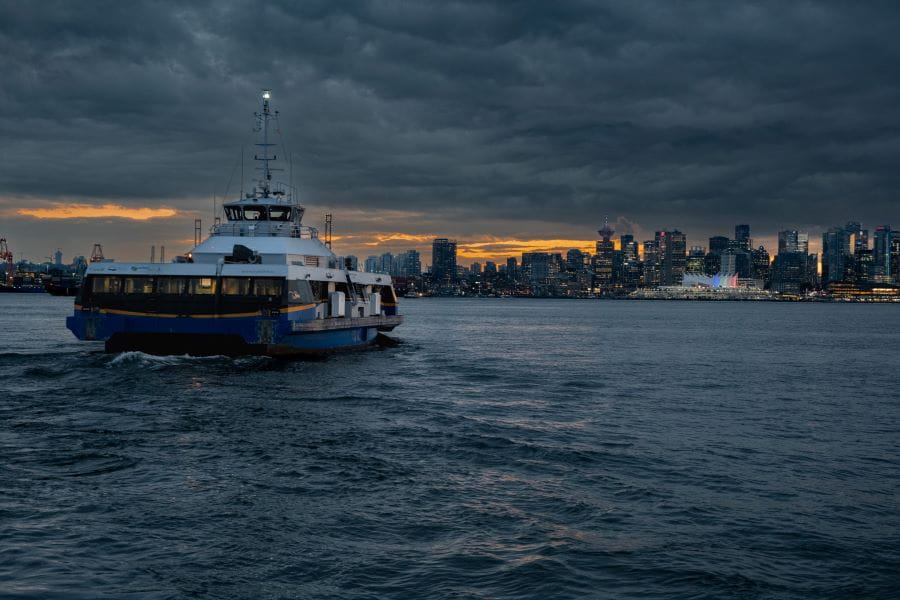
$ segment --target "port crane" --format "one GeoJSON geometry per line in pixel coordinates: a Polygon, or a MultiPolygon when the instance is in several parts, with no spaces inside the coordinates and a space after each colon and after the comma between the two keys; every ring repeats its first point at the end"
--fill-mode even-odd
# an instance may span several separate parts
{"type": "Polygon", "coordinates": [[[104,260],[104,256],[101,244],[95,243],[93,246],[92,252],[90,258],[91,263],[101,262],[104,260]]]}
{"type": "Polygon", "coordinates": [[[0,238],[0,262],[5,262],[6,266],[6,282],[10,285],[12,285],[14,280],[14,268],[13,253],[9,250],[6,238],[0,238]]]}

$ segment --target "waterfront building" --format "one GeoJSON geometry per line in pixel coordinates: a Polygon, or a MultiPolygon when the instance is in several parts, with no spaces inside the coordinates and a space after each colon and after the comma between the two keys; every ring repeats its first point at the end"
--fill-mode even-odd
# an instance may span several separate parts
{"type": "Polygon", "coordinates": [[[559,271],[559,264],[554,258],[553,254],[545,252],[531,252],[522,254],[522,270],[523,274],[531,284],[533,291],[536,295],[548,295],[553,291],[559,271]]]}
{"type": "Polygon", "coordinates": [[[478,262],[473,262],[470,267],[470,272],[473,274],[481,274],[482,270],[482,265],[478,262]]]}
{"type": "Polygon", "coordinates": [[[804,253],[791,251],[777,253],[772,265],[772,290],[784,294],[801,294],[807,285],[807,261],[808,255],[804,253]]]}
{"type": "Polygon", "coordinates": [[[377,256],[371,255],[366,258],[365,265],[365,271],[371,273],[378,272],[379,268],[379,257],[377,256]]]}
{"type": "Polygon", "coordinates": [[[751,252],[752,272],[752,277],[763,282],[768,282],[770,278],[771,263],[770,262],[770,255],[763,246],[760,246],[751,252]]]}
{"type": "Polygon", "coordinates": [[[873,255],[873,275],[876,280],[884,283],[891,282],[893,278],[894,271],[891,258],[893,245],[892,240],[894,233],[890,225],[883,225],[876,228],[874,236],[873,255]]]}
{"type": "Polygon", "coordinates": [[[457,241],[445,238],[437,238],[433,240],[432,249],[432,274],[435,284],[442,285],[448,285],[454,283],[457,277],[457,241]]]}
{"type": "Polygon", "coordinates": [[[705,272],[705,249],[701,246],[692,246],[686,260],[686,273],[693,273],[697,274],[705,272]]]}
{"type": "Polygon", "coordinates": [[[661,275],[661,262],[659,246],[657,240],[648,240],[643,243],[644,253],[642,275],[642,285],[645,287],[656,287],[660,285],[661,275]]]}
{"type": "Polygon", "coordinates": [[[493,261],[486,261],[484,267],[484,273],[487,275],[493,275],[497,273],[497,264],[493,261]]]}
{"type": "Polygon", "coordinates": [[[724,274],[736,274],[739,278],[748,279],[752,277],[752,263],[751,254],[747,251],[735,248],[729,248],[720,255],[720,272],[724,274]]]}
{"type": "Polygon", "coordinates": [[[344,261],[345,267],[349,269],[349,270],[358,271],[359,261],[358,257],[354,255],[348,255],[344,257],[344,261]]]}
{"type": "Polygon", "coordinates": [[[671,286],[680,285],[684,277],[686,261],[686,235],[677,230],[662,230],[656,232],[655,239],[658,249],[660,265],[660,280],[659,285],[671,286]]]}
{"type": "Polygon", "coordinates": [[[389,252],[385,252],[379,258],[379,272],[389,274],[393,276],[397,274],[396,264],[394,255],[389,252]]]}
{"type": "Polygon", "coordinates": [[[850,237],[846,229],[842,227],[831,227],[823,234],[822,243],[822,280],[823,284],[842,281],[846,281],[847,263],[847,258],[850,254],[850,237]]]}
{"type": "Polygon", "coordinates": [[[397,268],[397,274],[403,277],[418,277],[422,274],[420,253],[416,249],[411,249],[396,256],[397,268]]]}
{"type": "Polygon", "coordinates": [[[820,281],[818,269],[819,261],[818,253],[807,254],[805,284],[810,288],[815,289],[820,287],[820,281]]]}
{"type": "Polygon", "coordinates": [[[853,255],[853,267],[851,280],[856,283],[868,283],[874,280],[872,276],[874,272],[874,255],[872,249],[864,249],[858,248],[853,255]]]}

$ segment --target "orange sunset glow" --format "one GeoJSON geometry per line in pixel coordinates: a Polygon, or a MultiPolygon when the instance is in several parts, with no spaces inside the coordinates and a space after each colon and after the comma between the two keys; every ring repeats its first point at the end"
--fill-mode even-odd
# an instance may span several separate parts
{"type": "Polygon", "coordinates": [[[34,217],[40,219],[121,218],[142,221],[157,218],[171,217],[176,215],[176,210],[169,208],[128,207],[118,204],[91,205],[87,204],[63,204],[59,203],[45,208],[19,209],[15,212],[20,215],[34,217]]]}

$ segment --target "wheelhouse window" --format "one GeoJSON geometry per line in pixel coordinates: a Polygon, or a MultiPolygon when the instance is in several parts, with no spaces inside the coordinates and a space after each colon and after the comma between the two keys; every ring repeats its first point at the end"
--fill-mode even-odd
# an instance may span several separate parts
{"type": "Polygon", "coordinates": [[[316,299],[309,281],[303,280],[293,280],[288,283],[288,301],[297,304],[311,304],[316,302],[316,299]]]}
{"type": "Polygon", "coordinates": [[[275,221],[291,221],[291,209],[292,208],[288,207],[273,206],[269,208],[269,216],[270,220],[275,221]]]}
{"type": "Polygon", "coordinates": [[[239,221],[243,219],[242,211],[241,207],[225,207],[226,218],[230,221],[239,221]]]}
{"type": "Polygon", "coordinates": [[[266,207],[262,206],[246,206],[243,210],[244,216],[244,220],[267,220],[267,212],[266,207]]]}
{"type": "Polygon", "coordinates": [[[188,280],[188,294],[193,295],[210,295],[215,294],[216,288],[215,279],[211,277],[193,277],[188,280]]]}
{"type": "Polygon", "coordinates": [[[222,294],[230,296],[246,296],[250,294],[250,278],[224,277],[222,280],[222,294]]]}
{"type": "Polygon", "coordinates": [[[182,277],[160,277],[158,280],[158,293],[162,294],[179,295],[184,293],[185,287],[186,279],[182,277]]]}
{"type": "Polygon", "coordinates": [[[92,279],[91,290],[95,293],[101,293],[116,294],[121,292],[122,288],[122,280],[120,277],[106,276],[93,276],[92,279]]]}
{"type": "Polygon", "coordinates": [[[152,294],[154,290],[154,279],[151,277],[126,277],[124,281],[124,293],[129,294],[152,294]]]}
{"type": "Polygon", "coordinates": [[[281,296],[282,292],[282,282],[283,280],[275,278],[254,278],[254,295],[259,296],[281,296]]]}

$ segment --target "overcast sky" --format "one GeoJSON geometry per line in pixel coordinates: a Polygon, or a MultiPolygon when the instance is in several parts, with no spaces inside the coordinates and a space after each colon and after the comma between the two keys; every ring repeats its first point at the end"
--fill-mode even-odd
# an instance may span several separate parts
{"type": "Polygon", "coordinates": [[[606,214],[616,230],[647,238],[658,228],[680,228],[692,246],[748,222],[754,238],[768,244],[783,227],[807,230],[814,241],[829,226],[857,219],[870,229],[885,222],[900,228],[900,2],[686,2],[414,1],[192,2],[189,8],[166,2],[42,2],[0,1],[0,233],[15,251],[38,260],[60,246],[68,260],[101,241],[108,256],[144,260],[151,244],[166,244],[169,255],[190,249],[194,217],[210,225],[214,194],[238,196],[240,145],[249,143],[260,88],[271,87],[285,150],[293,156],[293,182],[300,187],[309,225],[319,226],[325,212],[334,212],[337,252],[362,255],[414,247],[426,250],[432,236],[458,237],[464,257],[502,256],[526,249],[590,246],[606,214]]]}

